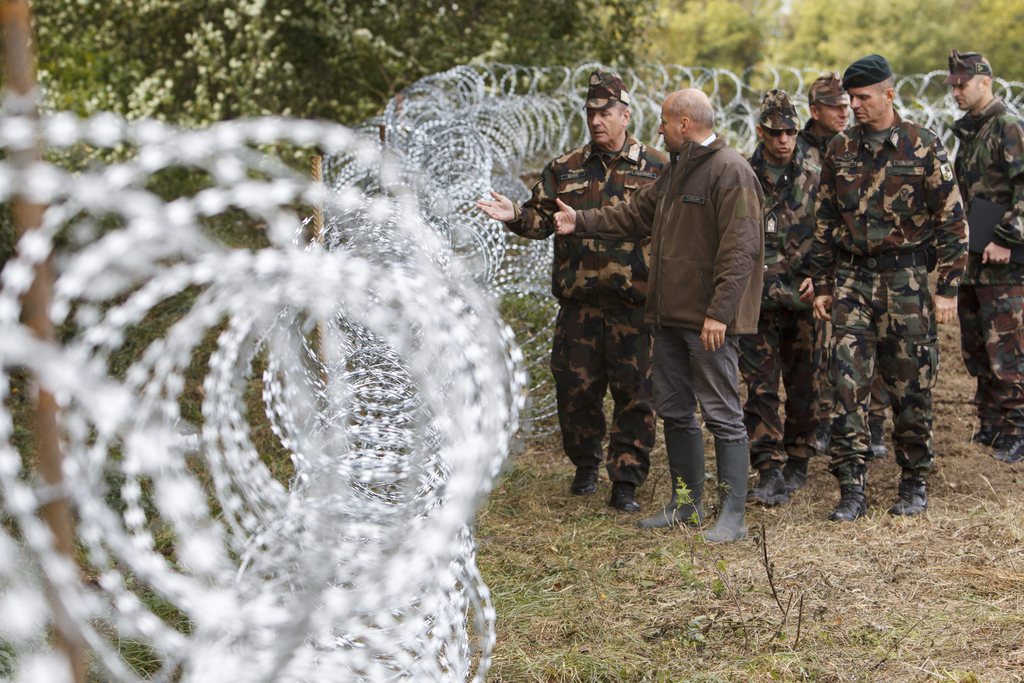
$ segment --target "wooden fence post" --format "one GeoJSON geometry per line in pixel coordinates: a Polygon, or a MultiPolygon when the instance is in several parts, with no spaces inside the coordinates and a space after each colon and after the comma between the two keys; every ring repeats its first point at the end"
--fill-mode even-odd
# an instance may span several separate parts
{"type": "MultiPolygon", "coordinates": [[[[0,7],[0,26],[3,34],[6,82],[8,89],[16,96],[12,112],[10,104],[7,113],[38,120],[38,109],[34,98],[36,82],[34,55],[30,45],[30,10],[24,0],[4,0],[0,7]]],[[[60,491],[63,485],[62,455],[59,447],[56,402],[51,392],[39,387],[34,433],[38,460],[38,471],[44,481],[55,490],[60,491]]],[[[50,258],[38,264],[32,284],[22,300],[23,321],[36,336],[45,341],[53,341],[54,333],[49,314],[53,283],[53,275],[50,258]]],[[[85,649],[61,603],[51,591],[49,595],[53,613],[56,646],[66,656],[75,683],[85,683],[85,649]]],[[[42,515],[53,534],[57,551],[74,563],[73,547],[74,531],[72,516],[65,496],[59,495],[42,507],[42,515]]],[[[30,202],[20,195],[13,200],[14,224],[19,238],[41,225],[45,206],[30,202]]],[[[10,157],[16,167],[23,170],[42,159],[42,146],[37,133],[35,143],[11,152],[10,157]]]]}

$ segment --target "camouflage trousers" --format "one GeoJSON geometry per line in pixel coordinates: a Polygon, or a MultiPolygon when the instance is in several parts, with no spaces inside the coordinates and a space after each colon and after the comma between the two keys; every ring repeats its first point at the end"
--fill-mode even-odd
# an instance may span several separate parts
{"type": "MultiPolygon", "coordinates": [[[[819,429],[829,429],[834,414],[834,391],[831,381],[829,369],[830,365],[832,329],[829,321],[815,320],[815,354],[812,362],[816,372],[816,380],[815,387],[818,394],[818,413],[819,429]]],[[[868,416],[868,424],[879,429],[885,428],[886,410],[890,404],[888,393],[884,383],[878,373],[877,369],[872,379],[868,416]]]]}
{"type": "Polygon", "coordinates": [[[650,454],[655,438],[651,361],[652,339],[648,325],[643,320],[643,307],[604,309],[580,304],[563,302],[556,318],[551,360],[551,368],[555,383],[558,415],[565,453],[576,467],[598,466],[602,461],[606,422],[604,403],[606,391],[611,390],[613,406],[606,467],[611,482],[628,482],[638,486],[646,480],[650,465],[650,454]]]}
{"type": "Polygon", "coordinates": [[[817,380],[813,362],[815,350],[815,323],[812,310],[762,309],[756,334],[739,336],[739,368],[747,388],[747,398],[743,407],[744,423],[749,438],[751,463],[755,469],[767,468],[774,463],[784,464],[788,458],[806,459],[815,455],[818,420],[817,380]],[[780,419],[780,379],[786,391],[785,420],[780,419]]]}
{"type": "Polygon", "coordinates": [[[1024,285],[962,285],[959,291],[958,309],[961,329],[962,355],[968,372],[978,380],[974,400],[981,425],[999,429],[1006,436],[1024,436],[1024,285]]]}
{"type": "Polygon", "coordinates": [[[935,320],[926,267],[916,267],[882,271],[871,271],[840,266],[837,270],[832,310],[833,339],[830,369],[831,380],[835,390],[835,415],[831,426],[830,469],[843,484],[863,484],[870,451],[867,417],[871,391],[871,378],[877,371],[889,395],[893,412],[893,441],[897,464],[921,476],[932,467],[934,458],[932,435],[933,416],[931,395],[938,369],[938,350],[935,320]]]}

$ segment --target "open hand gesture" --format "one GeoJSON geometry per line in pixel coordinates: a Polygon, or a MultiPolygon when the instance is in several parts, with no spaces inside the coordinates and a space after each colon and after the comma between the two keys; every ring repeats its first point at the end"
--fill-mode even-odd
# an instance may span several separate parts
{"type": "Polygon", "coordinates": [[[476,204],[478,208],[491,218],[499,221],[506,222],[512,221],[515,217],[516,213],[514,204],[510,199],[496,192],[492,191],[490,193],[492,200],[478,200],[476,204]]]}

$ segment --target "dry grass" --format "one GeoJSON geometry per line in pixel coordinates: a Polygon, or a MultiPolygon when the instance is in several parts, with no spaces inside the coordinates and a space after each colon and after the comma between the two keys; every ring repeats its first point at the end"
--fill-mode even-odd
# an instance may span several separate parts
{"type": "Polygon", "coordinates": [[[942,330],[942,369],[935,393],[937,468],[930,480],[930,510],[922,518],[895,519],[884,511],[895,498],[899,472],[892,456],[869,469],[869,516],[851,525],[826,521],[839,493],[822,457],[812,461],[809,485],[786,507],[771,509],[748,506],[749,540],[724,546],[706,546],[697,533],[684,530],[640,531],[633,521],[664,503],[669,494],[664,450],[658,446],[650,479],[640,492],[645,512],[632,516],[606,507],[609,484],[604,480],[596,496],[577,498],[567,493],[571,469],[555,439],[535,444],[516,460],[479,516],[479,561],[498,611],[498,637],[491,681],[1024,681],[1024,498],[1020,495],[1024,466],[999,463],[966,442],[973,428],[972,382],[962,367],[955,327],[942,330]]]}

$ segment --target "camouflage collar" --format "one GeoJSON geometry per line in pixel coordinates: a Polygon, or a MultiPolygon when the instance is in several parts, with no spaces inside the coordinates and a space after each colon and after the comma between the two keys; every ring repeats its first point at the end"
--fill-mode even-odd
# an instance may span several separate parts
{"type": "Polygon", "coordinates": [[[952,130],[957,137],[962,138],[980,130],[985,123],[992,118],[997,117],[1005,113],[1008,109],[1004,101],[998,97],[994,97],[992,101],[987,104],[978,115],[968,113],[953,123],[952,130]]]}
{"type": "Polygon", "coordinates": [[[595,149],[592,142],[585,144],[583,163],[587,163],[592,157],[599,157],[606,154],[610,160],[620,158],[634,165],[639,165],[641,156],[643,151],[643,145],[639,142],[631,135],[628,133],[622,149],[617,153],[610,153],[595,149]]]}
{"type": "Polygon", "coordinates": [[[807,145],[815,148],[819,150],[823,153],[827,150],[828,143],[835,135],[831,135],[819,136],[813,132],[814,119],[809,119],[803,128],[798,132],[798,139],[802,140],[807,145]]]}
{"type": "MultiPolygon", "coordinates": [[[[889,133],[883,141],[882,145],[888,145],[893,148],[897,148],[899,142],[906,134],[903,120],[897,111],[894,108],[894,121],[889,133]]],[[[852,136],[855,136],[856,148],[859,149],[865,144],[865,137],[867,133],[862,124],[858,125],[853,128],[852,136]]]]}
{"type": "MultiPolygon", "coordinates": [[[[769,184],[767,173],[768,162],[763,153],[763,143],[759,142],[754,152],[750,158],[749,162],[763,186],[767,187],[769,184]]],[[[786,171],[785,175],[793,185],[803,172],[802,163],[804,154],[798,145],[794,150],[791,160],[786,167],[786,171]]]]}

